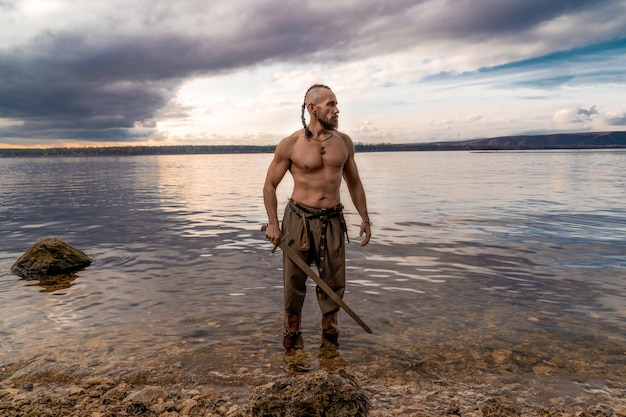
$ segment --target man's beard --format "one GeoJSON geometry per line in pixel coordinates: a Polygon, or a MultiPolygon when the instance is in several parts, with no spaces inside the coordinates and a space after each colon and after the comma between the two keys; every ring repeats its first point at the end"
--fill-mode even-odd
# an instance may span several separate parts
{"type": "Polygon", "coordinates": [[[332,130],[336,130],[338,127],[338,118],[334,118],[336,119],[326,120],[318,119],[318,120],[323,128],[328,131],[332,130]]]}

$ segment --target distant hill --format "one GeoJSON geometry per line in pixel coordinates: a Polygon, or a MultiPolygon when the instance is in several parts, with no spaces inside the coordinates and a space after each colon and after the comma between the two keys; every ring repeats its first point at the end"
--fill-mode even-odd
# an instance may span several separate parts
{"type": "Polygon", "coordinates": [[[626,132],[594,132],[592,133],[558,134],[529,136],[515,136],[491,138],[457,142],[456,146],[466,149],[574,149],[618,148],[626,147],[626,132]]]}
{"type": "Polygon", "coordinates": [[[405,144],[359,145],[356,149],[364,152],[381,151],[402,151],[465,150],[521,150],[576,149],[597,149],[626,148],[626,132],[621,131],[617,132],[595,132],[560,134],[511,136],[448,142],[437,142],[405,144]]]}
{"type": "MultiPolygon", "coordinates": [[[[412,143],[404,144],[356,144],[356,152],[426,151],[442,151],[465,150],[477,151],[484,150],[540,150],[569,149],[611,149],[626,148],[626,132],[604,132],[511,136],[447,142],[412,143]]],[[[183,145],[181,146],[131,146],[68,148],[28,149],[0,149],[0,157],[37,157],[60,156],[121,156],[144,155],[201,154],[264,153],[271,153],[275,150],[275,145],[259,146],[237,146],[223,145],[199,146],[183,145]]]]}

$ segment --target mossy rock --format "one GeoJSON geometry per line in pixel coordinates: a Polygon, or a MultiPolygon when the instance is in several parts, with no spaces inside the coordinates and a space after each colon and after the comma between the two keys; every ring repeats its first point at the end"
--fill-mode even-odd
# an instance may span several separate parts
{"type": "Polygon", "coordinates": [[[368,416],[369,400],[354,377],[343,370],[336,372],[328,372],[321,370],[314,373],[283,377],[278,379],[274,382],[254,389],[251,396],[252,414],[256,417],[321,417],[325,416],[348,417],[355,417],[368,416]]]}
{"type": "Polygon", "coordinates": [[[77,249],[57,238],[51,237],[46,237],[38,241],[21,256],[10,269],[13,273],[25,279],[35,279],[44,280],[54,276],[58,276],[65,275],[84,268],[90,265],[92,261],[85,253],[77,249]]]}

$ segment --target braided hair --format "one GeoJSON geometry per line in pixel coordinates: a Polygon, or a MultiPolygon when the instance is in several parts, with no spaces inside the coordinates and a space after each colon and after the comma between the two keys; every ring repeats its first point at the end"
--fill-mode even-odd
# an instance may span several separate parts
{"type": "Polygon", "coordinates": [[[301,107],[301,119],[305,132],[305,136],[307,139],[313,136],[313,133],[308,129],[305,118],[306,100],[307,95],[308,95],[311,90],[320,89],[320,88],[331,89],[327,86],[322,84],[314,84],[307,90],[305,94],[303,103],[301,107]]]}

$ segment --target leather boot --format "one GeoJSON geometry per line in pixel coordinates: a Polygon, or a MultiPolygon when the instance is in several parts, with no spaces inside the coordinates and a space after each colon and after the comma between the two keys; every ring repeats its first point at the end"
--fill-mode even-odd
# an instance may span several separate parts
{"type": "Polygon", "coordinates": [[[338,346],[338,316],[337,311],[328,316],[323,316],[322,321],[322,345],[326,343],[330,343],[336,347],[338,346]]]}
{"type": "Polygon", "coordinates": [[[301,321],[301,314],[285,314],[284,323],[285,331],[283,341],[283,346],[287,351],[295,349],[303,349],[303,342],[301,333],[300,329],[301,321]]]}

